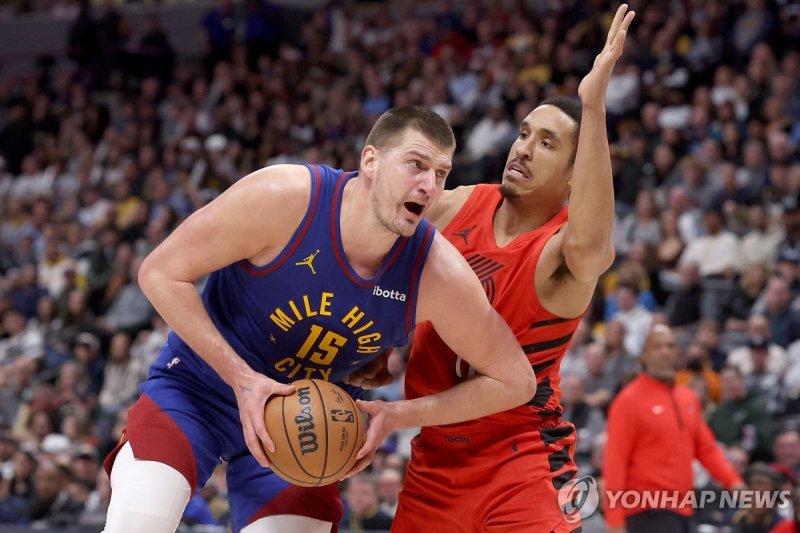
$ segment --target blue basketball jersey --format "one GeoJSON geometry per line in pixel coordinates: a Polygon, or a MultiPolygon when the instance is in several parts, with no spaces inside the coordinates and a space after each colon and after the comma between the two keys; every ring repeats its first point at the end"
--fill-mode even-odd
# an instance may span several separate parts
{"type": "MultiPolygon", "coordinates": [[[[313,378],[339,383],[348,375],[388,348],[406,345],[409,331],[415,326],[415,314],[420,276],[436,229],[424,218],[412,237],[399,237],[372,280],[360,277],[347,262],[341,240],[339,220],[343,191],[347,181],[356,175],[320,165],[307,165],[311,174],[311,196],[307,212],[285,249],[269,264],[259,267],[245,260],[211,273],[202,296],[205,307],[215,325],[238,354],[255,370],[281,382],[288,383],[298,379],[313,378]]],[[[169,374],[168,367],[177,364],[187,367],[207,386],[220,393],[221,378],[173,331],[167,341],[175,356],[171,361],[156,360],[150,376],[169,374]]],[[[271,212],[252,216],[274,216],[271,212]]]]}

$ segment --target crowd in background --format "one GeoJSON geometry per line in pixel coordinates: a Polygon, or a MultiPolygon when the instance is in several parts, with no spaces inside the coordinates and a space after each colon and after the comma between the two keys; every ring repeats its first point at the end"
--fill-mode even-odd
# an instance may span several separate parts
{"type": "MultiPolygon", "coordinates": [[[[269,164],[309,162],[356,170],[365,136],[377,116],[394,105],[417,104],[431,107],[451,123],[459,142],[448,186],[499,181],[519,121],[546,96],[575,94],[602,43],[614,6],[601,1],[336,2],[307,13],[300,28],[281,26],[281,9],[263,0],[220,1],[197,23],[208,44],[204,58],[175,57],[168,32],[154,15],[146,29],[137,34],[114,3],[52,2],[73,6],[65,61],[41,61],[36,76],[0,82],[0,524],[102,527],[110,484],[99,463],[120,437],[126,414],[168,330],[136,284],[140,261],[181,221],[247,173],[269,164]]],[[[577,426],[580,474],[600,476],[605,438],[605,413],[614,396],[636,372],[644,337],[652,324],[668,323],[680,333],[682,360],[678,379],[696,389],[715,435],[738,470],[750,478],[763,474],[778,486],[795,486],[800,470],[800,5],[785,0],[632,0],[636,18],[609,87],[607,105],[616,198],[615,263],[603,280],[562,365],[564,415],[577,426]]],[[[387,441],[370,469],[341,487],[347,504],[343,529],[387,529],[394,511],[412,433],[402,433],[387,441]]],[[[184,524],[227,524],[224,465],[189,503],[184,524]]],[[[709,523],[766,532],[781,513],[768,509],[699,517],[709,523]]],[[[389,359],[396,383],[375,393],[381,398],[401,399],[405,354],[400,350],[389,359]]],[[[697,487],[708,479],[698,470],[697,487]]]]}

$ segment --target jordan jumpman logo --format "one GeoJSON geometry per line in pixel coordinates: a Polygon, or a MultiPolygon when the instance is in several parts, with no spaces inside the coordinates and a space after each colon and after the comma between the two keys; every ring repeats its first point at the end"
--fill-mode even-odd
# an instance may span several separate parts
{"type": "Polygon", "coordinates": [[[316,256],[320,251],[318,248],[316,251],[304,259],[300,262],[294,263],[298,266],[304,265],[309,267],[312,273],[312,274],[316,274],[313,264],[313,262],[316,256]]]}
{"type": "Polygon", "coordinates": [[[465,245],[468,244],[468,237],[469,233],[475,229],[477,225],[474,225],[470,227],[462,230],[458,232],[454,232],[453,235],[461,236],[463,238],[465,245]]]}

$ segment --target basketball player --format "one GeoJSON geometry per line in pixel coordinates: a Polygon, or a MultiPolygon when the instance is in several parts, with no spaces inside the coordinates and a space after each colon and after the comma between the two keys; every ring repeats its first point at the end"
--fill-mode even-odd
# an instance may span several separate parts
{"type": "MultiPolygon", "coordinates": [[[[490,301],[511,326],[537,374],[538,390],[525,406],[462,424],[423,428],[412,444],[412,454],[393,527],[396,532],[440,531],[449,533],[486,531],[529,532],[580,531],[578,519],[564,516],[558,501],[558,490],[577,473],[573,460],[575,428],[560,418],[559,363],[590,300],[599,276],[612,264],[614,253],[611,241],[614,205],[610,157],[606,131],[604,98],[613,67],[621,54],[627,30],[635,14],[624,5],[617,10],[604,47],[578,89],[583,105],[566,98],[554,98],[537,107],[524,119],[509,154],[501,184],[458,188],[445,194],[428,216],[461,253],[479,276],[490,301]]],[[[406,398],[419,398],[471,381],[482,374],[428,324],[417,326],[405,380],[406,398]]],[[[377,413],[382,406],[376,402],[363,402],[364,410],[377,413]]]]}
{"type": "MultiPolygon", "coordinates": [[[[262,419],[268,397],[292,393],[291,381],[307,377],[337,382],[390,347],[403,345],[416,322],[430,321],[445,341],[481,372],[481,377],[430,397],[396,403],[392,410],[391,427],[381,422],[369,427],[370,443],[381,442],[391,428],[453,423],[524,404],[535,390],[535,375],[509,328],[487,302],[480,283],[461,255],[422,217],[441,194],[456,144],[450,127],[436,113],[416,107],[391,109],[376,122],[362,151],[359,172],[346,173],[322,166],[273,165],[244,178],[207,206],[192,215],[145,259],[139,274],[142,289],[173,330],[141,389],[142,396],[131,409],[123,440],[105,462],[111,477],[112,492],[105,532],[174,532],[192,493],[206,482],[215,466],[225,459],[234,532],[331,532],[343,514],[336,484],[309,489],[290,485],[272,473],[264,450],[275,451],[262,419]],[[194,282],[209,272],[210,276],[201,296],[194,282]]],[[[359,452],[362,468],[375,452],[367,444],[359,452]]]]}

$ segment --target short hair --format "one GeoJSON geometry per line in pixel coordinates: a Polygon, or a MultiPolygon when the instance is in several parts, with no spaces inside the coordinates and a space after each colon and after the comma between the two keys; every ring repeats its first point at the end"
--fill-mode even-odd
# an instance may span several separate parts
{"type": "Polygon", "coordinates": [[[390,109],[381,115],[377,120],[366,139],[366,144],[374,146],[379,149],[391,148],[405,131],[409,129],[415,129],[432,141],[439,148],[453,148],[456,143],[455,137],[451,127],[442,117],[430,109],[419,106],[403,106],[390,109]]]}
{"type": "Polygon", "coordinates": [[[632,292],[637,298],[640,293],[640,288],[637,284],[625,281],[626,282],[619,282],[617,286],[618,289],[626,289],[632,292]]]}
{"type": "Polygon", "coordinates": [[[546,105],[551,105],[559,109],[573,120],[576,124],[572,134],[573,142],[573,149],[570,162],[574,163],[576,155],[582,116],[582,104],[574,98],[562,96],[549,97],[541,103],[539,107],[546,105]]]}
{"type": "Polygon", "coordinates": [[[744,379],[744,376],[741,370],[738,366],[728,363],[727,363],[722,366],[719,372],[720,376],[724,371],[730,371],[734,373],[739,379],[744,379]]]}

